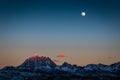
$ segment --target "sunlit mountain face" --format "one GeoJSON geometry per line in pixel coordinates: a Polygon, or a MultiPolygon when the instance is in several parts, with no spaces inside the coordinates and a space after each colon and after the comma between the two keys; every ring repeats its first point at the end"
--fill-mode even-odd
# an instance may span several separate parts
{"type": "Polygon", "coordinates": [[[19,66],[17,67],[21,69],[23,68],[24,70],[25,66],[27,68],[28,67],[30,69],[35,70],[43,68],[41,67],[51,69],[57,65],[48,57],[47,57],[36,55],[33,56],[25,60],[25,62],[19,66]]]}
{"type": "Polygon", "coordinates": [[[83,80],[120,80],[120,0],[0,0],[0,80],[83,80]]]}
{"type": "Polygon", "coordinates": [[[57,65],[50,59],[52,58],[36,55],[33,56],[28,58],[20,65],[16,67],[10,66],[6,66],[2,69],[0,71],[0,79],[5,80],[102,80],[100,79],[105,80],[119,80],[120,78],[120,62],[115,63],[110,65],[98,64],[89,64],[85,66],[72,65],[72,64],[65,62],[61,65],[57,65]]]}
{"type": "Polygon", "coordinates": [[[0,68],[1,68],[7,65],[12,65],[16,66],[23,62],[25,58],[32,55],[35,53],[37,53],[43,56],[49,56],[53,59],[59,64],[61,64],[65,61],[75,64],[84,66],[87,64],[96,64],[101,63],[109,65],[110,64],[120,61],[120,6],[120,1],[118,0],[0,0],[0,68]]]}

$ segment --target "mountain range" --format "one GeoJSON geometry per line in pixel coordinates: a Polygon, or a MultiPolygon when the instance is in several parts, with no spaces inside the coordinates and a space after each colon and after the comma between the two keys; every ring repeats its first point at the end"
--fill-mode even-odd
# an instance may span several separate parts
{"type": "Polygon", "coordinates": [[[65,62],[61,65],[57,65],[48,57],[41,56],[37,55],[30,57],[23,62],[23,63],[16,67],[11,66],[7,66],[1,69],[0,72],[0,80],[120,80],[120,62],[115,63],[110,65],[98,64],[89,64],[85,66],[79,66],[70,64],[66,62],[65,62]]]}

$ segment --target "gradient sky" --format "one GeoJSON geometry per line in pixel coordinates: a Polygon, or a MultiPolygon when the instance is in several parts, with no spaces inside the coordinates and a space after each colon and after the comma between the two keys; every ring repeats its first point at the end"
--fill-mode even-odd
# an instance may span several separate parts
{"type": "Polygon", "coordinates": [[[60,64],[65,61],[70,62],[68,63],[80,65],[82,66],[87,64],[98,63],[109,64],[120,61],[120,4],[119,6],[120,2],[119,0],[0,0],[0,68],[7,65],[11,65],[16,66],[20,64],[27,58],[35,54],[31,51],[34,49],[38,51],[38,54],[45,56],[48,56],[53,59],[57,59],[61,61],[61,62],[57,64],[60,64]],[[62,58],[58,58],[55,56],[61,53],[64,53],[67,57],[62,58]],[[86,12],[86,16],[82,18],[81,14],[82,10],[86,12]]]}

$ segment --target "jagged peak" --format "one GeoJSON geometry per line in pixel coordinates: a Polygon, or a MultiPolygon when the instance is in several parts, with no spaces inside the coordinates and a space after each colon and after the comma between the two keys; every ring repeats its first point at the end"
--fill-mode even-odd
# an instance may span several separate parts
{"type": "Polygon", "coordinates": [[[28,58],[27,60],[32,59],[45,59],[43,60],[47,59],[51,59],[49,57],[38,55],[40,54],[34,54],[34,55],[28,58]]]}
{"type": "Polygon", "coordinates": [[[48,66],[53,67],[57,65],[50,59],[50,58],[45,56],[41,56],[37,54],[36,54],[32,56],[27,59],[19,66],[17,67],[27,67],[25,68],[29,67],[34,69],[39,68],[42,66],[48,66]]]}
{"type": "Polygon", "coordinates": [[[65,62],[61,65],[64,66],[70,66],[72,65],[66,62],[65,62]]]}
{"type": "Polygon", "coordinates": [[[39,55],[39,54],[35,54],[32,56],[28,58],[40,58],[43,57],[39,55]]]}

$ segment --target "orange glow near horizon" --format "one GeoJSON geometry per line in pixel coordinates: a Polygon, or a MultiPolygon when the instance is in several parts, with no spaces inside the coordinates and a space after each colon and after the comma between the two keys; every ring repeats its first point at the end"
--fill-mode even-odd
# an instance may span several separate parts
{"type": "Polygon", "coordinates": [[[0,59],[1,59],[0,62],[0,68],[4,67],[5,66],[17,66],[24,62],[26,59],[32,56],[37,57],[46,56],[50,58],[55,62],[57,63],[55,64],[62,64],[63,62],[67,62],[71,64],[78,64],[76,65],[83,66],[89,64],[96,64],[100,63],[104,64],[108,64],[108,65],[119,61],[120,57],[119,53],[117,51],[115,52],[112,50],[100,50],[100,51],[96,49],[91,50],[86,48],[82,49],[83,48],[77,49],[76,47],[74,51],[74,49],[68,50],[70,49],[66,50],[68,49],[64,50],[59,49],[61,48],[57,49],[55,48],[54,50],[50,49],[45,51],[46,50],[39,49],[40,52],[41,50],[41,54],[39,53],[35,53],[31,52],[31,48],[16,48],[12,49],[8,48],[10,49],[2,49],[0,53],[1,54],[0,59]],[[60,53],[61,51],[65,53],[60,53]],[[111,57],[113,58],[109,58],[109,56],[111,57]],[[69,55],[69,57],[66,56],[69,55]]]}

